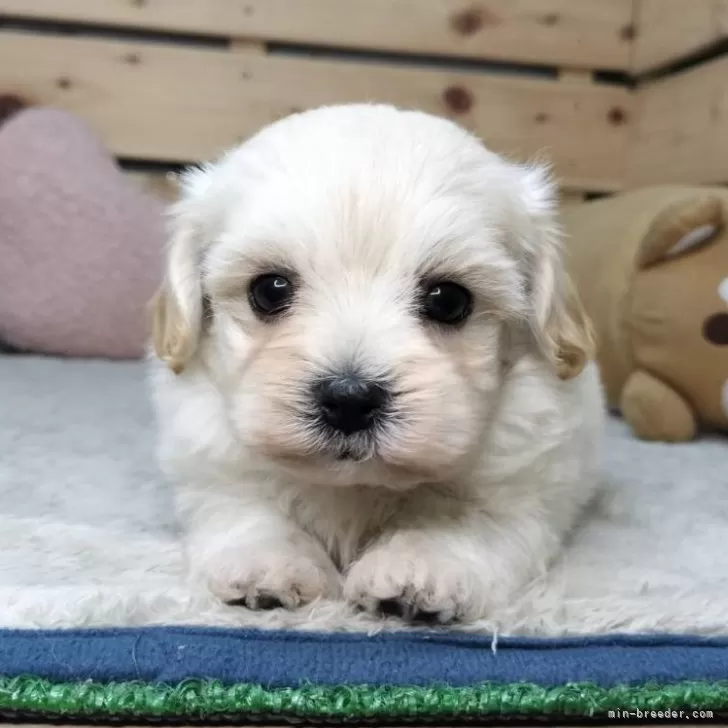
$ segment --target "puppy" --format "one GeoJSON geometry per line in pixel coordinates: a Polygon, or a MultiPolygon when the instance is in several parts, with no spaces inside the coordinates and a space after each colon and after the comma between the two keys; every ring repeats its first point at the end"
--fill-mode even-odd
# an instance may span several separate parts
{"type": "Polygon", "coordinates": [[[166,278],[155,303],[156,366],[152,377],[160,423],[162,464],[179,483],[178,500],[191,572],[223,600],[253,608],[294,607],[321,597],[340,597],[373,612],[397,612],[408,619],[471,620],[491,614],[545,569],[595,487],[603,406],[591,355],[590,333],[562,268],[551,181],[543,169],[506,162],[454,123],[422,113],[377,105],[350,105],[312,110],[277,121],[215,163],[186,173],[181,199],[172,211],[166,278]]]}

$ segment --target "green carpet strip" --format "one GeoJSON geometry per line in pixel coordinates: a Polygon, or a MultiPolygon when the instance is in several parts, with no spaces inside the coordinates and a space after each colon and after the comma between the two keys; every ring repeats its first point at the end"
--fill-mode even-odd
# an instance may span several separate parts
{"type": "Polygon", "coordinates": [[[605,688],[585,683],[546,688],[531,684],[483,684],[471,687],[430,687],[308,686],[296,688],[271,689],[245,684],[227,686],[218,682],[190,680],[174,686],[140,683],[55,683],[32,677],[0,678],[0,713],[47,715],[82,718],[210,719],[234,716],[275,717],[324,720],[470,718],[492,716],[600,716],[618,710],[712,710],[717,713],[728,711],[728,682],[686,682],[669,685],[626,686],[605,688]]]}

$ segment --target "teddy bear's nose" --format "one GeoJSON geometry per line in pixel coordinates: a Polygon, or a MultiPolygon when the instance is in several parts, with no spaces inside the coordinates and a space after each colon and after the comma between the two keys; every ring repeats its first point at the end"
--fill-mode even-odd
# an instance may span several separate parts
{"type": "Polygon", "coordinates": [[[728,346],[728,313],[717,313],[706,318],[703,324],[703,335],[706,340],[712,344],[719,346],[728,346]]]}

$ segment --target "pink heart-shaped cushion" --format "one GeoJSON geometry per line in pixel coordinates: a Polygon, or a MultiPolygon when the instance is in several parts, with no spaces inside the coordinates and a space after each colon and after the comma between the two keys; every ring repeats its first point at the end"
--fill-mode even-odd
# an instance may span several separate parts
{"type": "Polygon", "coordinates": [[[143,355],[147,336],[146,306],[160,278],[164,233],[163,206],[127,180],[86,123],[62,111],[37,108],[20,111],[0,127],[0,339],[22,350],[56,355],[134,358],[143,355]]]}

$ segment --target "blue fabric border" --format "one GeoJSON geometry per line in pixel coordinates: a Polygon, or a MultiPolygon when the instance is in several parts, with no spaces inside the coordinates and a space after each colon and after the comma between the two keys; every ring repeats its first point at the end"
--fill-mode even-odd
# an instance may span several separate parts
{"type": "Polygon", "coordinates": [[[31,675],[55,681],[129,681],[177,683],[188,678],[217,679],[225,683],[254,683],[269,687],[295,687],[302,684],[337,685],[433,685],[467,686],[487,681],[506,683],[525,681],[548,687],[574,682],[592,682],[605,688],[620,684],[671,683],[687,680],[728,680],[728,638],[704,638],[689,636],[609,636],[555,639],[498,638],[495,648],[492,638],[437,631],[412,631],[368,637],[360,634],[269,631],[180,627],[153,627],[136,629],[68,630],[58,631],[0,630],[0,674],[7,676],[31,675]]]}

